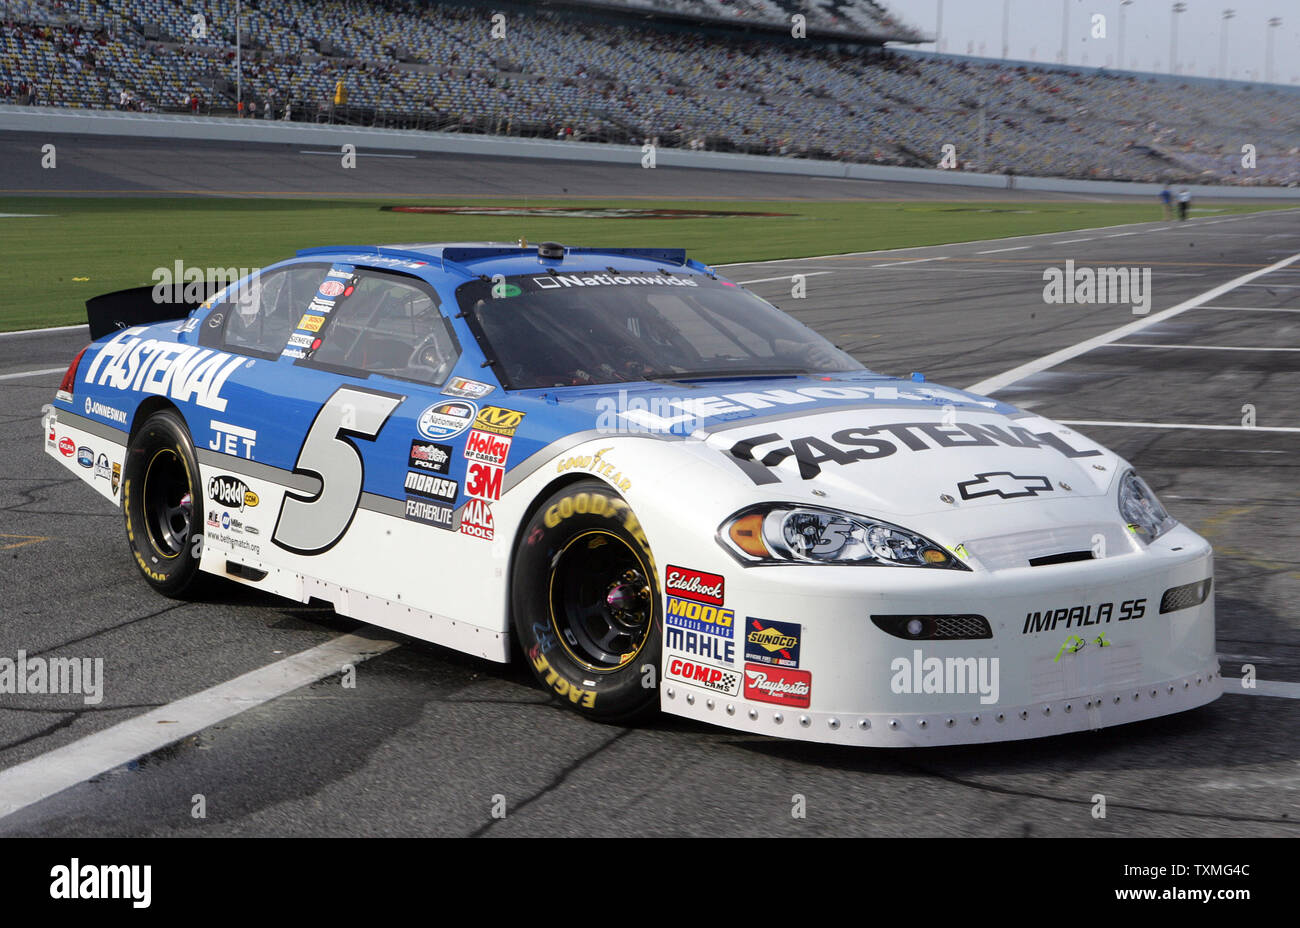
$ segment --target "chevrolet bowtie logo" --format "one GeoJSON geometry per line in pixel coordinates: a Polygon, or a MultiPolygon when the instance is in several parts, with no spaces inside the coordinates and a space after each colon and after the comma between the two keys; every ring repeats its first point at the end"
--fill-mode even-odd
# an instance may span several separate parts
{"type": "Polygon", "coordinates": [[[965,481],[957,485],[962,498],[970,500],[988,496],[997,496],[1004,499],[1035,496],[1040,492],[1052,491],[1051,481],[1046,476],[1025,476],[1015,475],[1009,472],[989,472],[976,475],[976,479],[965,481]]]}

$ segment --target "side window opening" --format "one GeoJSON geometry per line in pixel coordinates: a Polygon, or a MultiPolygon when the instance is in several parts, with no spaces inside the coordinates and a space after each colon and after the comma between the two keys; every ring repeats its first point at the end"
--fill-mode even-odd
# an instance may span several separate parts
{"type": "Polygon", "coordinates": [[[257,275],[245,285],[236,287],[231,294],[232,298],[214,307],[213,313],[223,313],[225,317],[219,345],[234,352],[277,358],[302,314],[310,303],[328,268],[326,264],[292,266],[257,275]]]}

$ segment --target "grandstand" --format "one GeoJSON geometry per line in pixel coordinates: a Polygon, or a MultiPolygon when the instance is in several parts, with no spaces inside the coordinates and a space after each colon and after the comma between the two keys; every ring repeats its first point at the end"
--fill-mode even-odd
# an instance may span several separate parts
{"type": "Polygon", "coordinates": [[[660,145],[934,168],[945,144],[955,145],[961,169],[1033,175],[1194,183],[1300,184],[1300,94],[1291,88],[1149,79],[1094,70],[1043,67],[889,51],[883,44],[924,39],[872,0],[559,0],[538,5],[408,2],[397,0],[245,0],[238,74],[235,47],[235,0],[0,0],[0,100],[49,106],[120,108],[233,115],[238,92],[259,116],[414,128],[660,145]],[[1239,162],[1243,141],[1258,147],[1259,168],[1246,174],[1239,162]],[[791,38],[790,21],[797,12],[807,17],[808,38],[791,38]],[[493,37],[490,16],[499,9],[507,14],[506,36],[493,37]],[[347,89],[347,105],[333,104],[338,82],[347,89]],[[200,9],[205,29],[198,35],[193,16],[200,9]]]}

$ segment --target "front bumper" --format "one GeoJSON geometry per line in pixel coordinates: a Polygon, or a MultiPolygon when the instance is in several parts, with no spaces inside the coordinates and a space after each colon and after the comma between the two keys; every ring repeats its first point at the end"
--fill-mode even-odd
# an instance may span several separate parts
{"type": "Polygon", "coordinates": [[[728,571],[726,606],[735,611],[732,662],[689,653],[683,637],[666,628],[662,708],[667,712],[735,729],[787,738],[852,745],[917,746],[1017,740],[1101,728],[1188,710],[1215,700],[1224,691],[1216,654],[1213,594],[1195,605],[1182,598],[1171,611],[1160,612],[1165,591],[1213,577],[1213,556],[1208,543],[1181,525],[1144,550],[1123,556],[1047,566],[971,572],[865,567],[762,567],[728,571]],[[872,621],[872,615],[971,615],[986,617],[992,637],[954,640],[909,640],[889,634],[872,621]],[[719,681],[699,686],[681,661],[711,662],[728,673],[719,681]],[[768,650],[774,630],[795,643],[783,650],[768,650]]]}

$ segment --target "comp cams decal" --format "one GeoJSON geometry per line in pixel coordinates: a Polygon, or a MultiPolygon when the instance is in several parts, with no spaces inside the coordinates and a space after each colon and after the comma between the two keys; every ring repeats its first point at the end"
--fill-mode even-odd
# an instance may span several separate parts
{"type": "Polygon", "coordinates": [[[738,697],[740,693],[741,675],[739,671],[713,665],[698,660],[669,654],[665,660],[665,678],[701,688],[730,697],[738,697]]]}
{"type": "Polygon", "coordinates": [[[1077,449],[1052,432],[1035,433],[1021,426],[1006,427],[968,423],[946,426],[931,422],[905,422],[841,429],[826,437],[806,436],[787,440],[777,433],[768,433],[739,440],[725,453],[757,485],[776,483],[782,479],[773,470],[790,457],[796,461],[800,478],[806,480],[818,477],[824,464],[843,466],[890,456],[900,451],[919,452],[936,449],[996,446],[1019,449],[1050,448],[1071,459],[1102,455],[1099,449],[1077,449]]]}

